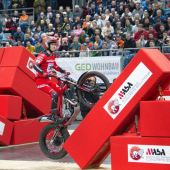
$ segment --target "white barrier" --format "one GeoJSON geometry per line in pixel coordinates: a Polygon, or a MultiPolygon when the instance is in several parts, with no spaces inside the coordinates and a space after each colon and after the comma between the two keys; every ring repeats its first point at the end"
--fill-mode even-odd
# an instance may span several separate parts
{"type": "Polygon", "coordinates": [[[122,57],[120,56],[105,56],[103,57],[89,57],[65,58],[57,58],[56,60],[59,66],[60,66],[70,72],[71,72],[72,78],[73,76],[76,81],[84,72],[89,71],[98,71],[104,74],[109,80],[111,82],[121,73],[122,69],[122,57]]]}

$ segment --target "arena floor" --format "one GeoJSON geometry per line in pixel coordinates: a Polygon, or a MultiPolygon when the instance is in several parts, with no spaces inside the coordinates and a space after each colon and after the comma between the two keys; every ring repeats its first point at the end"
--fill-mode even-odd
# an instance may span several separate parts
{"type": "MultiPolygon", "coordinates": [[[[29,144],[19,145],[16,146],[0,147],[0,170],[80,170],[79,166],[75,163],[73,159],[68,155],[62,159],[58,160],[52,160],[44,156],[42,152],[41,152],[39,148],[38,143],[33,143],[29,144]]],[[[96,169],[98,170],[111,170],[110,155],[99,168],[96,169]]],[[[79,125],[79,121],[77,121],[69,128],[70,132],[71,132],[79,125]]]]}

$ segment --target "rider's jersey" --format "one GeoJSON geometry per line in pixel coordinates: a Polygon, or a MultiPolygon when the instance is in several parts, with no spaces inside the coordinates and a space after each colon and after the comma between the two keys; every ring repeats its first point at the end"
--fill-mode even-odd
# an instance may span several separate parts
{"type": "MultiPolygon", "coordinates": [[[[34,64],[38,65],[43,72],[44,73],[49,73],[53,70],[51,69],[55,69],[56,71],[63,72],[63,71],[57,64],[55,60],[56,56],[54,55],[49,56],[49,55],[41,53],[37,56],[37,57],[34,62],[34,64]]],[[[43,77],[42,73],[38,72],[37,71],[35,76],[36,78],[40,77],[43,77]]]]}

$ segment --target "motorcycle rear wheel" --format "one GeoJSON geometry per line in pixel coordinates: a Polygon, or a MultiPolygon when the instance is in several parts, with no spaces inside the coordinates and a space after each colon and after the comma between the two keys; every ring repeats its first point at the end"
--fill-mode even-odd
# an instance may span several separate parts
{"type": "Polygon", "coordinates": [[[94,106],[94,105],[101,97],[109,87],[110,85],[109,81],[107,77],[101,73],[96,71],[90,71],[83,74],[78,81],[78,85],[83,88],[90,90],[91,90],[91,92],[87,92],[87,91],[80,88],[77,89],[77,93],[79,100],[79,102],[83,104],[86,107],[90,109],[94,106]]]}

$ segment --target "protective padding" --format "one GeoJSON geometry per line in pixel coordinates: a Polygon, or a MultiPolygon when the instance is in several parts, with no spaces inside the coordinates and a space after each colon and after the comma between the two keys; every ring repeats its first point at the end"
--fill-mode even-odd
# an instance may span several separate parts
{"type": "Polygon", "coordinates": [[[29,104],[32,107],[27,107],[27,112],[29,113],[33,113],[35,116],[37,113],[37,111],[40,111],[40,114],[44,113],[45,114],[49,113],[51,101],[50,100],[50,96],[41,91],[42,90],[37,89],[35,82],[29,77],[22,72],[21,70],[16,67],[0,67],[0,78],[1,76],[0,83],[0,90],[4,90],[8,91],[13,94],[20,96],[24,99],[24,104],[27,105],[29,104]]]}
{"type": "Polygon", "coordinates": [[[170,147],[170,138],[156,138],[152,137],[128,136],[113,136],[115,137],[111,137],[111,143],[110,141],[111,149],[111,160],[112,170],[169,170],[170,166],[170,160],[169,162],[170,155],[170,151],[169,153],[170,147]]]}
{"type": "MultiPolygon", "coordinates": [[[[18,46],[20,47],[13,47],[5,48],[2,59],[1,64],[0,66],[7,67],[17,67],[19,68],[30,77],[31,77],[33,80],[35,76],[34,75],[32,67],[32,61],[33,61],[35,57],[27,50],[22,46],[18,46]]],[[[0,53],[1,55],[1,51],[0,53]]]]}
{"type": "Polygon", "coordinates": [[[85,168],[98,167],[108,155],[110,152],[109,143],[109,139],[111,135],[119,134],[126,129],[128,125],[130,120],[134,115],[135,113],[139,113],[139,102],[142,100],[149,100],[154,98],[158,95],[157,92],[157,86],[160,84],[165,84],[166,80],[170,78],[170,61],[162,54],[158,50],[154,49],[141,49],[135,56],[122,72],[103,96],[88,114],[86,118],[82,122],[66,142],[64,146],[66,150],[82,169],[85,168]]]}
{"type": "Polygon", "coordinates": [[[2,116],[0,114],[0,145],[9,145],[11,140],[11,137],[13,129],[13,123],[8,120],[2,116]]]}
{"type": "Polygon", "coordinates": [[[24,120],[14,121],[14,129],[12,134],[11,143],[12,145],[28,143],[35,142],[37,142],[41,131],[44,126],[48,124],[48,123],[43,122],[39,122],[38,119],[26,119],[24,120]]]}
{"type": "Polygon", "coordinates": [[[21,119],[22,105],[22,98],[18,96],[6,95],[0,95],[0,115],[1,115],[5,118],[9,120],[9,119],[12,120],[19,120],[21,119]]]}
{"type": "Polygon", "coordinates": [[[140,103],[140,107],[141,129],[141,136],[150,137],[170,137],[170,101],[143,101],[140,103]]]}

